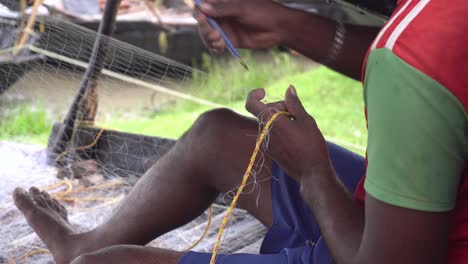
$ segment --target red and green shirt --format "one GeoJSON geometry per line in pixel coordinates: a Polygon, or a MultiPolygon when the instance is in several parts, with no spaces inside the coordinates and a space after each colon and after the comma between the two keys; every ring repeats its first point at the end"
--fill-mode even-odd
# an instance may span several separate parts
{"type": "Polygon", "coordinates": [[[406,208],[431,212],[453,211],[448,263],[468,263],[468,20],[468,0],[399,0],[397,9],[376,38],[369,51],[364,70],[364,95],[368,125],[368,148],[367,153],[368,165],[366,175],[357,188],[355,195],[359,200],[364,201],[366,193],[386,203],[406,208]]]}

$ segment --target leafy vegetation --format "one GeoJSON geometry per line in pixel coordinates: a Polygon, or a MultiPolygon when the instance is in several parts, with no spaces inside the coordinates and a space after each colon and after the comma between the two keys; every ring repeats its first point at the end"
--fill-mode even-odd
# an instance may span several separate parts
{"type": "Polygon", "coordinates": [[[2,112],[0,112],[0,140],[8,140],[19,141],[27,143],[39,143],[45,144],[52,127],[52,119],[51,121],[43,105],[39,103],[34,105],[24,104],[12,108],[6,109],[2,112]]]}

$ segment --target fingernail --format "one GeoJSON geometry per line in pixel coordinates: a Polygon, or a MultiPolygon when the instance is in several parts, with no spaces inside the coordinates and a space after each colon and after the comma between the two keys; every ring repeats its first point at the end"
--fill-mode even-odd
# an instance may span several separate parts
{"type": "Polygon", "coordinates": [[[200,8],[205,9],[211,9],[209,10],[213,9],[213,6],[211,4],[207,3],[202,3],[200,6],[200,8]]]}
{"type": "Polygon", "coordinates": [[[293,95],[297,96],[297,93],[295,87],[292,85],[289,86],[290,91],[293,95]]]}

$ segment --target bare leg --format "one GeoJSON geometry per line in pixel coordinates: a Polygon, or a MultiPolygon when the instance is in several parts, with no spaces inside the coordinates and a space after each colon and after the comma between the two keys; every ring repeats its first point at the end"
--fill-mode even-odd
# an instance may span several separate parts
{"type": "Polygon", "coordinates": [[[177,252],[142,246],[126,245],[121,245],[117,246],[113,246],[99,250],[95,252],[85,254],[72,261],[71,264],[93,264],[110,263],[141,264],[153,263],[176,264],[182,253],[177,252]]]}
{"type": "MultiPolygon", "coordinates": [[[[60,228],[51,227],[57,225],[57,214],[35,203],[28,194],[19,190],[15,194],[15,200],[18,207],[23,212],[29,223],[50,249],[57,263],[67,263],[77,256],[113,245],[124,244],[144,245],[155,238],[190,221],[202,213],[213,201],[220,192],[225,192],[237,187],[250,157],[259,128],[255,121],[238,115],[228,110],[220,109],[203,114],[194,125],[165,156],[160,159],[141,179],[107,222],[87,233],[75,234],[66,221],[61,221],[60,228]],[[50,233],[51,228],[58,230],[50,233]]],[[[268,180],[261,182],[262,193],[257,203],[257,193],[243,195],[239,204],[269,227],[272,222],[270,185],[268,180]]],[[[260,180],[269,177],[269,170],[264,170],[257,176],[260,180]]],[[[267,157],[264,167],[269,168],[270,163],[267,157]]]]}

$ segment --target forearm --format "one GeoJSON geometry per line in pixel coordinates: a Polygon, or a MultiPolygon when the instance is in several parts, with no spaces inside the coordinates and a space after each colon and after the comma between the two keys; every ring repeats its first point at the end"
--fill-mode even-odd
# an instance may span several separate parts
{"type": "Polygon", "coordinates": [[[346,33],[344,37],[343,45],[334,61],[328,61],[337,30],[337,23],[331,20],[317,16],[317,15],[298,10],[288,9],[289,14],[282,24],[281,31],[281,38],[282,44],[297,51],[306,56],[318,62],[328,62],[328,66],[339,72],[357,80],[361,80],[362,64],[368,49],[379,30],[378,28],[366,27],[362,26],[346,25],[346,33]]]}
{"type": "Polygon", "coordinates": [[[360,246],[364,227],[364,207],[355,200],[352,195],[344,187],[334,173],[333,169],[329,170],[328,169],[324,172],[314,172],[309,175],[304,175],[301,180],[301,194],[312,210],[320,227],[322,234],[333,257],[337,264],[348,263],[352,263],[356,256],[360,246]]]}

